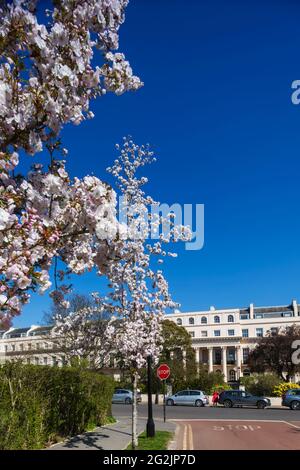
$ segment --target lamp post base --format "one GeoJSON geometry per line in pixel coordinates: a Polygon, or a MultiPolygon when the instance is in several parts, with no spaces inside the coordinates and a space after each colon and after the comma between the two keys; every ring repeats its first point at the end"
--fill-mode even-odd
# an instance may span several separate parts
{"type": "Polygon", "coordinates": [[[147,421],[146,430],[147,437],[154,437],[155,435],[155,427],[154,420],[152,419],[150,419],[147,421]]]}

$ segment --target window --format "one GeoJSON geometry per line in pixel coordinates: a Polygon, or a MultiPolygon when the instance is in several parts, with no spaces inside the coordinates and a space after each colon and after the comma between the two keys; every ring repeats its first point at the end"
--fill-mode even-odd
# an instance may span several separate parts
{"type": "Polygon", "coordinates": [[[208,332],[206,330],[202,330],[201,333],[201,337],[207,337],[208,336],[208,332]]]}
{"type": "Polygon", "coordinates": [[[263,328],[256,328],[256,336],[259,337],[263,337],[263,328]]]}
{"type": "Polygon", "coordinates": [[[5,352],[9,351],[8,350],[8,345],[5,345],[5,352]]]}
{"type": "Polygon", "coordinates": [[[248,369],[244,369],[243,372],[243,376],[250,376],[250,370],[248,369]]]}
{"type": "Polygon", "coordinates": [[[40,349],[40,343],[36,343],[36,349],[40,349]]]}
{"type": "Polygon", "coordinates": [[[15,351],[15,346],[14,343],[11,347],[12,351],[15,351]]]}
{"type": "Polygon", "coordinates": [[[181,327],[182,323],[182,319],[180,318],[179,317],[176,321],[177,325],[180,325],[181,327]]]}
{"type": "Polygon", "coordinates": [[[234,321],[234,319],[233,315],[229,315],[228,317],[228,321],[229,323],[233,323],[234,321]]]}
{"type": "Polygon", "coordinates": [[[190,331],[189,333],[191,337],[195,337],[195,331],[190,331]]]}
{"type": "Polygon", "coordinates": [[[197,394],[197,396],[201,395],[201,392],[199,391],[190,391],[190,396],[196,396],[197,394]]]}
{"type": "Polygon", "coordinates": [[[31,347],[31,343],[28,343],[28,350],[29,350],[33,349],[31,347]]]}
{"type": "Polygon", "coordinates": [[[245,320],[249,319],[249,314],[241,314],[240,316],[240,320],[245,320]]]}
{"type": "Polygon", "coordinates": [[[263,314],[259,313],[258,313],[254,315],[254,318],[257,319],[263,319],[263,314]]]}
{"type": "Polygon", "coordinates": [[[48,358],[46,357],[44,357],[43,360],[44,365],[47,365],[48,363],[48,358]]]}
{"type": "Polygon", "coordinates": [[[276,327],[271,327],[270,331],[271,333],[271,335],[277,335],[278,331],[278,328],[276,327]]]}
{"type": "Polygon", "coordinates": [[[248,363],[249,353],[249,348],[243,348],[243,364],[247,364],[248,363]]]}
{"type": "Polygon", "coordinates": [[[244,338],[248,338],[249,336],[249,330],[247,329],[242,329],[242,337],[244,338]]]}
{"type": "Polygon", "coordinates": [[[236,374],[235,369],[234,371],[233,369],[229,371],[229,380],[231,381],[235,381],[236,379],[236,374]]]}
{"type": "Polygon", "coordinates": [[[214,336],[217,337],[221,336],[221,334],[220,330],[214,330],[214,336]]]}
{"type": "Polygon", "coordinates": [[[31,364],[31,359],[29,358],[27,358],[27,364],[31,364]]]}
{"type": "Polygon", "coordinates": [[[39,358],[37,357],[35,357],[35,365],[39,365],[39,358]]]}
{"type": "Polygon", "coordinates": [[[201,320],[201,324],[207,324],[207,317],[202,317],[201,320]]]}
{"type": "Polygon", "coordinates": [[[228,336],[234,336],[235,334],[235,330],[233,329],[229,329],[228,332],[228,336]]]}
{"type": "Polygon", "coordinates": [[[194,325],[194,318],[192,317],[189,318],[189,323],[190,325],[194,325]]]}
{"type": "Polygon", "coordinates": [[[23,351],[24,347],[25,346],[21,343],[19,346],[20,351],[23,351]]]}
{"type": "Polygon", "coordinates": [[[218,316],[214,316],[214,322],[216,323],[220,323],[220,317],[218,316]]]}

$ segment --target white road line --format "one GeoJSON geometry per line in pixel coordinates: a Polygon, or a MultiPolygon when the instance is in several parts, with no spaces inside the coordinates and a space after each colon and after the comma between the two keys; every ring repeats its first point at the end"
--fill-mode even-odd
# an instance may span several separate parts
{"type": "Polygon", "coordinates": [[[284,423],[287,421],[281,420],[271,420],[251,419],[216,419],[210,419],[192,418],[188,418],[182,419],[173,418],[168,420],[170,421],[183,422],[181,421],[188,422],[192,421],[195,422],[203,421],[210,422],[214,422],[218,421],[225,422],[246,422],[244,421],[251,422],[262,422],[269,423],[267,422],[274,423],[284,423]]]}
{"type": "Polygon", "coordinates": [[[187,425],[184,425],[183,443],[183,450],[187,450],[187,425]]]}
{"type": "Polygon", "coordinates": [[[194,450],[193,441],[193,435],[192,428],[190,424],[188,424],[189,438],[189,450],[194,450]]]}
{"type": "Polygon", "coordinates": [[[300,429],[300,427],[287,421],[281,421],[297,429],[300,429]]]}

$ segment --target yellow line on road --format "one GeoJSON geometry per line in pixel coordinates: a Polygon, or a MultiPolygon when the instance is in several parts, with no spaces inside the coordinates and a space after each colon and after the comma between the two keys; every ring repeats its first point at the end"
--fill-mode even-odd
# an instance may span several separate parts
{"type": "Polygon", "coordinates": [[[187,450],[187,425],[184,425],[183,441],[183,450],[187,450]]]}
{"type": "Polygon", "coordinates": [[[193,433],[191,425],[189,423],[188,428],[189,434],[188,432],[189,438],[189,450],[194,450],[193,439],[193,433]]]}

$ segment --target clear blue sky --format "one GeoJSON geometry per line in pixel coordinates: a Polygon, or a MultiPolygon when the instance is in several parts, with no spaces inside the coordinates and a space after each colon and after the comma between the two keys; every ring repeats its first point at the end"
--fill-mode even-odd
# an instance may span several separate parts
{"type": "MultiPolygon", "coordinates": [[[[78,127],[69,126],[62,135],[69,150],[69,169],[72,175],[82,176],[91,173],[106,179],[105,170],[115,156],[113,143],[120,142],[123,135],[131,134],[138,143],[150,142],[158,156],[158,163],[149,169],[149,191],[162,202],[205,203],[205,246],[200,252],[180,250],[180,256],[165,267],[171,291],[183,310],[206,309],[212,304],[219,308],[248,305],[251,301],[258,305],[285,304],[297,297],[300,302],[300,225],[299,210],[300,188],[300,107],[291,103],[291,81],[300,78],[299,46],[300,42],[299,5],[298,1],[210,0],[131,0],[121,32],[120,45],[145,85],[140,91],[118,97],[108,95],[91,105],[96,117],[78,127]]],[[[40,322],[50,300],[47,294],[42,297],[36,295],[13,324],[24,325],[40,322]]],[[[94,274],[74,279],[74,285],[79,292],[88,292],[99,289],[99,280],[94,274]]]]}

